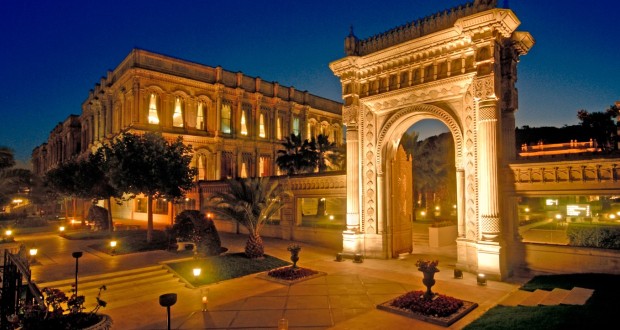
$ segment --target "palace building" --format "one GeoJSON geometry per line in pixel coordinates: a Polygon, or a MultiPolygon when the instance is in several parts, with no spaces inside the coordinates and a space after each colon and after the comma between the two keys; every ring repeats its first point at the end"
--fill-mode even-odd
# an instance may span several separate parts
{"type": "Polygon", "coordinates": [[[227,178],[278,175],[275,157],[284,139],[292,133],[301,134],[303,140],[322,133],[338,144],[343,144],[343,132],[340,103],[259,78],[196,63],[135,48],[118,66],[99,81],[83,103],[80,115],[71,115],[53,129],[47,142],[34,149],[32,154],[33,170],[38,176],[68,159],[84,157],[98,148],[104,143],[125,132],[140,133],[151,131],[160,132],[166,138],[172,140],[181,135],[185,143],[193,146],[194,154],[192,166],[198,169],[197,180],[201,181],[227,178]]]}

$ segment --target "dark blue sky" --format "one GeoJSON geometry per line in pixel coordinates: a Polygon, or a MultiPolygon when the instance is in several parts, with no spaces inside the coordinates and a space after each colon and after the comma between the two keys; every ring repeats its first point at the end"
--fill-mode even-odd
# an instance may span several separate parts
{"type": "MultiPolygon", "coordinates": [[[[33,148],[46,141],[50,131],[70,114],[79,114],[89,91],[109,69],[114,69],[133,47],[137,47],[212,66],[220,65],[229,71],[238,71],[340,101],[340,85],[329,69],[327,63],[343,57],[343,40],[352,24],[358,37],[364,38],[441,10],[466,2],[466,0],[361,0],[267,1],[111,0],[105,1],[71,0],[54,1],[4,0],[0,5],[0,115],[0,144],[14,149],[19,160],[27,161],[33,148]]],[[[508,4],[522,22],[520,30],[529,31],[537,41],[532,51],[521,59],[518,84],[521,106],[517,114],[517,126],[559,126],[577,124],[576,110],[602,111],[620,98],[620,17],[620,0],[577,1],[534,0],[512,1],[508,4]]]]}

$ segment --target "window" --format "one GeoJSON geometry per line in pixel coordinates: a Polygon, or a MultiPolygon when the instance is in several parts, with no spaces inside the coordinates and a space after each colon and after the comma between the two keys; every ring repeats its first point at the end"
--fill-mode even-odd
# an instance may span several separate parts
{"type": "Polygon", "coordinates": [[[182,102],[180,97],[176,97],[175,104],[175,106],[173,116],[173,126],[176,127],[183,127],[182,105],[182,102]]]}
{"type": "Polygon", "coordinates": [[[254,176],[253,165],[252,157],[253,157],[251,153],[242,153],[241,158],[241,168],[239,174],[241,178],[253,177],[254,176]]]}
{"type": "Polygon", "coordinates": [[[293,131],[292,129],[293,134],[298,135],[300,135],[300,122],[299,117],[295,116],[293,118],[293,131]]]}
{"type": "Polygon", "coordinates": [[[240,127],[241,126],[240,134],[243,135],[247,136],[248,135],[248,131],[246,121],[246,112],[242,110],[241,115],[240,127]]]}
{"type": "Polygon", "coordinates": [[[259,167],[258,165],[259,174],[258,172],[259,177],[269,176],[270,174],[270,168],[271,166],[270,157],[265,155],[261,155],[259,159],[259,167]]]}
{"type": "Polygon", "coordinates": [[[222,133],[229,134],[231,133],[231,105],[228,103],[223,103],[221,109],[221,129],[222,133]]]}
{"type": "Polygon", "coordinates": [[[206,178],[206,176],[205,155],[199,154],[197,160],[198,176],[198,180],[205,180],[206,178]]]}
{"type": "Polygon", "coordinates": [[[266,134],[264,117],[263,113],[261,113],[259,119],[259,137],[264,138],[266,138],[266,134]]]}
{"type": "Polygon", "coordinates": [[[167,200],[162,198],[159,198],[154,201],[153,214],[168,214],[168,202],[167,200]]]}
{"type": "Polygon", "coordinates": [[[202,130],[206,129],[205,128],[204,121],[205,116],[204,113],[204,103],[201,101],[199,101],[198,104],[197,113],[196,124],[196,128],[202,130]]]}
{"type": "Polygon", "coordinates": [[[346,198],[333,198],[302,198],[298,199],[301,210],[301,218],[300,225],[304,227],[331,228],[334,229],[343,229],[346,225],[346,198]]]}
{"type": "Polygon", "coordinates": [[[222,165],[221,174],[221,178],[223,179],[230,178],[228,179],[233,178],[233,154],[230,152],[222,152],[222,156],[221,167],[222,165]]]}
{"type": "Polygon", "coordinates": [[[282,120],[281,116],[278,116],[276,120],[276,139],[278,140],[282,140],[282,120]]]}
{"type": "Polygon", "coordinates": [[[149,108],[148,119],[148,123],[151,124],[159,124],[159,121],[157,107],[157,96],[153,93],[151,93],[150,96],[149,108]]]}
{"type": "Polygon", "coordinates": [[[147,211],[147,198],[136,198],[135,201],[135,212],[142,213],[146,213],[147,211]]]}

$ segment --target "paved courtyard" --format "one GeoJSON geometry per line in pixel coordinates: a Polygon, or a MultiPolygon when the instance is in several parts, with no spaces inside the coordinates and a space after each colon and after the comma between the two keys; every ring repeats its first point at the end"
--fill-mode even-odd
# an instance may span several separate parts
{"type": "MultiPolygon", "coordinates": [[[[459,329],[468,324],[517,290],[519,284],[489,281],[488,286],[478,286],[474,274],[465,273],[463,279],[453,279],[456,247],[450,247],[431,250],[427,247],[414,247],[414,253],[402,259],[384,260],[367,259],[362,263],[354,263],[350,260],[335,262],[336,251],[302,243],[299,265],[326,273],[324,276],[289,286],[270,281],[251,275],[194,289],[168,282],[155,282],[149,285],[125,285],[121,292],[111,293],[112,299],[102,312],[111,316],[114,322],[114,329],[166,329],[166,310],[159,305],[158,296],[165,293],[177,293],[178,301],[171,309],[171,328],[176,329],[277,329],[278,320],[286,318],[290,329],[441,329],[445,328],[375,309],[377,305],[411,290],[422,290],[421,273],[415,268],[415,261],[420,258],[438,259],[440,271],[436,276],[435,292],[475,302],[480,306],[452,325],[450,329],[459,329]],[[202,311],[202,297],[206,294],[208,298],[207,311],[202,311]]],[[[40,234],[16,238],[28,245],[36,244],[40,252],[40,264],[32,267],[33,279],[41,284],[74,278],[75,260],[70,256],[73,251],[84,251],[84,255],[79,261],[79,278],[96,277],[106,273],[121,273],[130,269],[147,267],[188,256],[171,251],[156,251],[117,256],[110,256],[88,248],[94,241],[69,241],[52,234],[40,234]]],[[[291,256],[286,249],[290,241],[265,238],[266,253],[285,260],[291,256]]],[[[221,233],[222,244],[232,252],[243,251],[246,236],[221,233]]],[[[95,299],[86,295],[87,302],[95,299]]],[[[108,292],[103,292],[104,301],[108,292]]]]}

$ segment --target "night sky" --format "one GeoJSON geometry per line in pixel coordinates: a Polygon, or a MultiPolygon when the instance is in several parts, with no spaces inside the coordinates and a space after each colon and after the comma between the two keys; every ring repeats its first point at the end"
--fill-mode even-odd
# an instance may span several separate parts
{"type": "MultiPolygon", "coordinates": [[[[211,66],[221,65],[225,70],[238,71],[340,101],[340,82],[327,67],[329,63],[344,56],[343,41],[353,24],[356,36],[362,39],[416,19],[462,3],[467,0],[437,0],[379,1],[375,0],[251,1],[127,0],[117,1],[63,0],[59,1],[3,0],[0,6],[0,114],[0,145],[14,149],[19,160],[28,161],[33,148],[45,142],[51,130],[71,114],[79,114],[90,89],[136,47],[211,66]]],[[[528,55],[521,58],[518,81],[520,108],[516,115],[517,126],[560,126],[578,124],[576,114],[579,109],[602,111],[620,99],[620,0],[556,1],[510,0],[509,5],[522,22],[519,30],[531,32],[537,43],[528,55]]]]}

